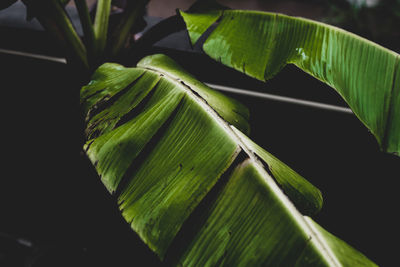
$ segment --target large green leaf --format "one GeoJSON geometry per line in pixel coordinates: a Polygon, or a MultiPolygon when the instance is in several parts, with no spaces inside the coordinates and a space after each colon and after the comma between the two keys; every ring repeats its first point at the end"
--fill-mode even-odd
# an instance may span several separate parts
{"type": "Polygon", "coordinates": [[[217,26],[207,38],[203,45],[205,53],[224,64],[260,80],[265,81],[273,76],[289,63],[294,64],[306,72],[336,89],[358,117],[370,130],[376,138],[382,150],[399,155],[400,151],[400,97],[399,64],[400,58],[398,54],[351,33],[332,26],[306,19],[286,16],[281,14],[251,11],[230,10],[218,11],[213,10],[200,13],[190,13],[180,12],[187,26],[192,43],[195,43],[206,30],[218,20],[217,26]]]}
{"type": "Polygon", "coordinates": [[[81,100],[87,115],[87,141],[85,149],[107,189],[117,197],[122,214],[126,220],[148,246],[163,259],[177,265],[207,266],[212,265],[243,266],[264,265],[283,266],[304,265],[338,266],[342,264],[366,266],[375,266],[367,258],[301,215],[292,202],[301,210],[309,214],[319,210],[322,203],[320,192],[294,171],[254,143],[243,132],[248,132],[247,109],[239,103],[203,85],[166,56],[154,55],[143,59],[136,68],[125,68],[121,65],[106,63],[96,71],[91,82],[81,90],[81,100]]]}

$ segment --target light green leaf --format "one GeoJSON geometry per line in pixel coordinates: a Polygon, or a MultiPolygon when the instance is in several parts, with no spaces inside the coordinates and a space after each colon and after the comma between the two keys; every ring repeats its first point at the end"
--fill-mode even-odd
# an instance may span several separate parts
{"type": "MultiPolygon", "coordinates": [[[[370,263],[366,257],[363,254],[359,253],[353,248],[343,241],[329,233],[309,217],[305,216],[304,218],[312,230],[319,238],[320,242],[331,249],[330,253],[335,254],[335,260],[344,266],[375,266],[375,264],[370,263]]],[[[306,255],[313,253],[309,251],[313,249],[314,243],[312,246],[308,246],[304,252],[303,251],[304,256],[298,261],[296,266],[302,266],[311,263],[314,259],[306,255]]]]}
{"type": "Polygon", "coordinates": [[[196,234],[192,240],[183,243],[183,253],[173,262],[180,266],[376,266],[363,255],[352,248],[344,242],[328,233],[308,218],[300,215],[285,198],[275,184],[266,173],[257,163],[249,159],[237,166],[225,187],[221,190],[212,206],[205,210],[202,214],[202,223],[196,227],[196,234]]]}
{"type": "Polygon", "coordinates": [[[192,45],[194,45],[205,31],[222,15],[222,11],[211,11],[203,15],[203,14],[197,15],[199,14],[185,13],[185,21],[188,28],[188,31],[189,35],[192,45]]]}
{"type": "Polygon", "coordinates": [[[399,121],[399,98],[400,84],[397,78],[400,57],[396,53],[351,33],[329,25],[306,19],[286,16],[281,14],[251,11],[228,10],[221,12],[221,17],[215,18],[216,10],[198,14],[181,13],[189,31],[190,36],[201,36],[207,28],[203,25],[210,25],[219,18],[219,23],[206,40],[203,46],[205,53],[224,64],[255,78],[264,81],[271,78],[283,68],[286,64],[291,63],[337,90],[360,120],[367,126],[376,138],[382,150],[398,154],[400,150],[399,144],[400,140],[399,121]]]}
{"type": "Polygon", "coordinates": [[[320,191],[284,163],[252,141],[245,135],[232,126],[232,128],[250,150],[254,152],[266,165],[276,180],[283,188],[284,192],[289,195],[292,201],[296,203],[298,209],[304,213],[311,214],[318,212],[322,208],[323,200],[320,191]]]}
{"type": "Polygon", "coordinates": [[[250,129],[248,124],[249,114],[248,109],[234,99],[229,98],[217,91],[211,89],[199,81],[187,72],[170,58],[162,56],[154,56],[145,58],[140,62],[138,66],[143,66],[143,68],[150,68],[158,71],[162,71],[176,80],[185,84],[198,94],[220,115],[228,122],[244,132],[249,133],[250,129]]]}
{"type": "Polygon", "coordinates": [[[125,219],[151,249],[162,259],[167,258],[171,264],[204,266],[216,264],[230,266],[279,265],[290,266],[300,262],[313,266],[317,263],[323,266],[340,266],[340,262],[356,257],[362,259],[362,266],[373,265],[369,260],[353,249],[339,242],[337,252],[330,243],[321,241],[325,233],[314,231],[311,224],[298,212],[290,200],[303,209],[309,209],[311,213],[319,209],[322,201],[319,191],[292,170],[248,139],[238,128],[249,129],[246,121],[247,109],[240,104],[198,82],[170,59],[160,54],[144,58],[136,68],[125,68],[116,64],[106,63],[97,70],[92,81],[81,90],[82,103],[87,114],[87,130],[88,140],[84,148],[107,189],[117,197],[119,206],[125,219]],[[193,216],[199,219],[191,226],[193,216]],[[219,111],[212,105],[221,105],[219,111]],[[187,232],[188,227],[195,230],[191,233],[187,232]]]}

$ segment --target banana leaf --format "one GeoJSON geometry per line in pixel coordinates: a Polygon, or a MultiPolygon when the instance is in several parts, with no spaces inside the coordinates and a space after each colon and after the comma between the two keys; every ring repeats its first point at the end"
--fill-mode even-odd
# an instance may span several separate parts
{"type": "Polygon", "coordinates": [[[105,63],[95,72],[90,83],[81,89],[81,102],[86,113],[86,131],[87,141],[84,147],[88,156],[109,192],[115,196],[123,217],[146,244],[163,260],[172,265],[187,266],[207,266],[214,265],[237,266],[376,266],[369,259],[339,239],[328,233],[308,217],[303,216],[299,210],[310,215],[321,208],[322,198],[319,190],[286,165],[250,140],[246,135],[249,131],[247,108],[236,101],[210,89],[186,72],[167,56],[154,55],[142,59],[135,68],[128,68],[112,63],[105,63]]]}
{"type": "Polygon", "coordinates": [[[203,45],[204,52],[214,59],[226,65],[257,79],[265,81],[271,78],[287,64],[293,64],[332,87],[339,93],[356,115],[374,135],[380,147],[384,151],[398,155],[400,151],[400,71],[399,64],[400,58],[398,54],[356,35],[333,26],[302,18],[292,17],[280,14],[254,11],[230,10],[207,10],[203,12],[193,13],[180,12],[186,24],[192,44],[196,43],[203,34],[209,29],[203,45]]]}

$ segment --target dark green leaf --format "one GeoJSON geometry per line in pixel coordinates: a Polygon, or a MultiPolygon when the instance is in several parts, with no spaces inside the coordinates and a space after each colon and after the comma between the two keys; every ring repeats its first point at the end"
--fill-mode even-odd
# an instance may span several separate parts
{"type": "Polygon", "coordinates": [[[398,154],[400,150],[400,132],[398,127],[400,102],[399,98],[400,84],[398,80],[399,64],[400,58],[398,54],[360,37],[335,27],[306,19],[286,16],[281,14],[249,11],[227,10],[192,14],[181,12],[190,34],[192,42],[196,41],[212,23],[219,19],[219,23],[204,43],[203,48],[208,55],[224,64],[260,80],[267,80],[281,70],[286,64],[291,63],[336,89],[358,117],[371,131],[384,151],[398,154]]]}

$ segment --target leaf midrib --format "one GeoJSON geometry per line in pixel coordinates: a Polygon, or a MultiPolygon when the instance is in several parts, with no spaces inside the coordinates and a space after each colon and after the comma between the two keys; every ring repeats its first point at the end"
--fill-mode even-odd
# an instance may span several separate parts
{"type": "Polygon", "coordinates": [[[299,224],[301,228],[310,238],[310,243],[312,238],[316,241],[317,247],[331,266],[341,266],[341,265],[335,255],[327,244],[323,237],[318,235],[318,233],[313,228],[305,219],[301,213],[296,209],[294,205],[275,182],[274,178],[267,172],[263,164],[254,153],[242,140],[235,132],[232,127],[236,129],[233,125],[229,125],[212,107],[208,105],[206,100],[203,98],[193,89],[182,80],[167,73],[154,68],[146,67],[137,67],[145,70],[146,71],[150,71],[155,73],[175,84],[179,87],[213,118],[220,124],[225,131],[238,145],[248,156],[251,161],[260,173],[263,178],[265,185],[271,187],[272,191],[277,194],[278,198],[288,210],[290,214],[294,217],[295,221],[299,224]]]}
{"type": "Polygon", "coordinates": [[[397,73],[400,63],[400,56],[397,56],[393,74],[392,83],[391,89],[389,93],[388,108],[385,125],[384,134],[382,141],[382,148],[383,150],[387,150],[389,146],[389,135],[390,127],[392,123],[393,119],[393,112],[394,100],[393,93],[395,89],[397,73]]]}

